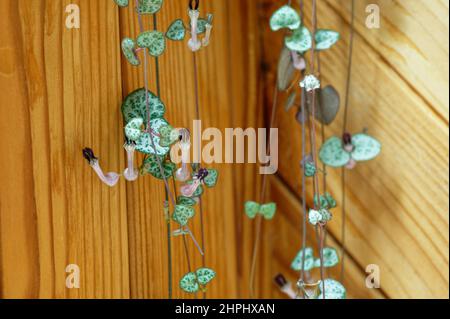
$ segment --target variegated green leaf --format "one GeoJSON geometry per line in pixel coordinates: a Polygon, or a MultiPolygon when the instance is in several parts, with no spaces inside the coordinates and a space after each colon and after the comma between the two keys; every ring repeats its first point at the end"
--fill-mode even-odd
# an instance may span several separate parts
{"type": "Polygon", "coordinates": [[[319,200],[317,196],[315,196],[314,201],[315,206],[321,208],[321,209],[325,209],[329,208],[329,204],[326,197],[322,195],[320,197],[320,202],[319,204],[319,200]]]}
{"type": "MultiPolygon", "coordinates": [[[[124,122],[127,123],[135,118],[141,118],[147,121],[147,112],[145,91],[144,87],[129,94],[125,99],[122,105],[122,113],[124,118],[124,122]]],[[[149,91],[148,92],[148,99],[150,111],[150,118],[153,119],[159,118],[163,118],[165,113],[165,107],[163,103],[156,95],[149,91]]],[[[145,126],[148,124],[144,122],[145,126]]]]}
{"type": "Polygon", "coordinates": [[[351,156],[354,160],[359,162],[364,161],[368,161],[373,159],[379,155],[381,151],[381,143],[375,139],[366,134],[361,133],[356,135],[352,136],[352,144],[354,145],[354,149],[351,156]]]}
{"type": "Polygon", "coordinates": [[[177,141],[179,140],[179,132],[169,125],[168,126],[164,126],[160,128],[159,132],[160,136],[160,142],[159,144],[164,147],[169,147],[177,141]]]}
{"type": "Polygon", "coordinates": [[[333,137],[328,139],[321,148],[319,154],[320,159],[325,165],[337,168],[338,167],[342,167],[346,165],[350,161],[351,157],[350,153],[345,151],[342,146],[342,140],[337,137],[333,137]]]}
{"type": "Polygon", "coordinates": [[[245,204],[245,212],[247,216],[251,219],[255,218],[256,216],[259,212],[260,208],[260,204],[252,201],[247,201],[245,204]]]}
{"type": "Polygon", "coordinates": [[[161,55],[165,50],[165,38],[163,33],[158,31],[147,31],[140,34],[137,39],[137,45],[142,48],[146,48],[149,50],[149,54],[152,56],[157,57],[161,55]]]}
{"type": "Polygon", "coordinates": [[[129,0],[114,0],[116,4],[120,7],[127,7],[129,4],[129,0]]]}
{"type": "Polygon", "coordinates": [[[138,12],[142,14],[154,14],[158,12],[161,8],[163,3],[163,0],[139,0],[139,5],[138,12]]]}
{"type": "Polygon", "coordinates": [[[303,26],[294,31],[291,36],[287,36],[285,39],[285,43],[286,47],[293,51],[296,51],[302,54],[307,51],[311,49],[312,45],[312,39],[311,34],[307,28],[303,26]]]}
{"type": "Polygon", "coordinates": [[[176,41],[180,41],[184,39],[186,34],[186,30],[182,19],[177,19],[170,25],[167,32],[166,33],[166,37],[171,40],[176,41]]]}
{"type": "Polygon", "coordinates": [[[140,137],[142,133],[142,129],[141,128],[144,122],[142,118],[135,118],[128,123],[125,128],[125,134],[128,139],[132,141],[137,141],[140,137]]]}
{"type": "Polygon", "coordinates": [[[259,212],[261,213],[266,220],[271,220],[275,216],[277,205],[276,207],[276,203],[272,203],[269,203],[261,205],[259,212]]]}
{"type": "Polygon", "coordinates": [[[325,50],[330,48],[339,40],[340,36],[341,35],[337,32],[332,30],[318,30],[315,35],[315,39],[316,43],[315,49],[320,51],[321,50],[325,50]]]}
{"type": "Polygon", "coordinates": [[[191,218],[195,216],[195,211],[193,207],[182,205],[176,205],[175,210],[172,217],[173,220],[182,226],[186,226],[191,218]]]}
{"type": "Polygon", "coordinates": [[[192,272],[188,273],[181,279],[179,284],[181,289],[186,292],[189,293],[193,293],[198,292],[199,288],[199,283],[198,283],[196,274],[192,272]]]}
{"type": "Polygon", "coordinates": [[[204,183],[207,187],[211,188],[215,186],[216,186],[218,179],[218,171],[214,169],[208,169],[208,174],[204,179],[204,183]]]}
{"type": "Polygon", "coordinates": [[[277,10],[272,16],[270,20],[270,26],[273,31],[276,31],[285,28],[292,30],[298,29],[301,24],[301,20],[299,15],[296,10],[289,6],[285,5],[277,10]]]}
{"type": "MultiPolygon", "coordinates": [[[[323,266],[326,268],[330,268],[336,266],[339,262],[339,258],[337,253],[335,249],[333,248],[327,247],[323,249],[323,266]]],[[[321,266],[321,262],[320,258],[317,258],[314,262],[314,267],[318,268],[321,266]]]]}
{"type": "Polygon", "coordinates": [[[180,205],[189,206],[191,207],[196,205],[197,203],[194,199],[187,197],[183,196],[179,196],[177,199],[177,204],[180,205]]]}
{"type": "Polygon", "coordinates": [[[212,269],[206,268],[199,268],[196,272],[198,283],[203,286],[207,285],[210,282],[215,278],[216,274],[212,269]]]}
{"type": "Polygon", "coordinates": [[[154,177],[158,179],[170,179],[173,175],[176,168],[176,164],[164,160],[164,157],[159,157],[160,162],[163,169],[164,177],[161,173],[160,167],[158,163],[157,157],[154,155],[149,155],[145,159],[141,168],[141,174],[150,174],[154,177]]]}
{"type": "Polygon", "coordinates": [[[304,165],[304,173],[306,177],[314,177],[316,175],[317,171],[317,169],[314,163],[308,162],[307,161],[304,165]]]}
{"type": "MultiPolygon", "coordinates": [[[[346,299],[346,290],[344,286],[339,282],[335,280],[331,279],[325,279],[324,283],[325,287],[325,299],[346,299]]],[[[323,286],[322,282],[319,286],[320,292],[321,292],[317,299],[324,299],[323,292],[323,286]]]]}
{"type": "Polygon", "coordinates": [[[327,192],[324,196],[328,204],[328,208],[331,209],[336,207],[337,206],[337,202],[336,201],[332,196],[331,194],[327,192]]]}
{"type": "MultiPolygon", "coordinates": [[[[136,150],[142,153],[147,154],[155,154],[161,156],[165,156],[170,151],[170,147],[164,147],[160,145],[160,137],[152,134],[153,141],[155,148],[153,146],[151,138],[149,133],[143,133],[139,139],[136,143],[136,150]]],[[[150,121],[150,125],[153,132],[158,132],[161,127],[169,125],[165,119],[161,118],[157,118],[150,121]]]]}
{"type": "Polygon", "coordinates": [[[136,66],[140,65],[140,62],[137,56],[135,51],[136,47],[136,44],[134,40],[130,38],[124,38],[122,41],[121,45],[122,51],[124,55],[127,60],[131,65],[136,66]]]}
{"type": "Polygon", "coordinates": [[[330,211],[327,209],[320,209],[319,212],[321,215],[321,222],[324,223],[328,222],[332,219],[332,215],[330,211]]]}
{"type": "Polygon", "coordinates": [[[294,270],[299,271],[302,269],[303,261],[303,256],[305,261],[304,264],[304,269],[305,271],[309,271],[313,269],[314,267],[314,262],[313,249],[309,247],[306,247],[303,251],[303,249],[299,251],[297,255],[294,259],[291,264],[291,268],[294,270]]]}

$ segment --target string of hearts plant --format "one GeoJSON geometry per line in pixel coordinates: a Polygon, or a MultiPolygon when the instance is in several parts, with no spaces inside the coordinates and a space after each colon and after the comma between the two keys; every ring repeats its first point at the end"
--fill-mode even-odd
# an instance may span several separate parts
{"type": "MultiPolygon", "coordinates": [[[[302,248],[298,253],[291,265],[292,270],[300,271],[300,278],[297,283],[297,293],[292,289],[292,285],[280,274],[274,279],[283,291],[291,298],[320,299],[341,299],[346,297],[346,291],[343,285],[339,282],[330,278],[324,278],[324,269],[336,266],[340,260],[334,248],[324,247],[326,227],[327,223],[332,219],[331,209],[335,208],[337,204],[333,197],[326,190],[326,166],[353,168],[358,161],[365,161],[375,158],[380,152],[380,143],[366,134],[359,134],[352,136],[348,133],[343,133],[343,138],[333,137],[323,143],[318,156],[316,152],[316,134],[315,121],[319,121],[322,126],[322,140],[325,140],[324,125],[330,125],[336,117],[339,110],[340,100],[337,91],[331,86],[321,87],[321,77],[319,52],[329,49],[339,40],[339,33],[331,30],[318,30],[316,1],[312,0],[312,9],[313,30],[312,35],[303,22],[303,1],[300,1],[300,14],[289,5],[283,6],[274,13],[270,22],[271,30],[276,31],[282,29],[287,29],[289,33],[285,38],[285,45],[280,57],[278,71],[278,87],[283,90],[292,91],[296,70],[302,71],[303,79],[300,83],[301,91],[301,103],[296,117],[302,128],[302,193],[303,203],[302,248]],[[319,239],[319,258],[314,258],[312,247],[306,247],[306,219],[316,228],[319,239]],[[306,178],[313,178],[313,206],[307,213],[306,200],[306,178]],[[311,278],[310,271],[315,268],[320,268],[320,280],[316,281],[311,278]],[[324,194],[320,193],[318,175],[321,171],[324,175],[324,194]],[[306,132],[309,128],[311,154],[306,154],[306,132]],[[305,76],[306,64],[304,55],[310,51],[310,64],[308,73],[305,76]],[[320,170],[318,166],[317,156],[322,162],[324,168],[320,170]],[[314,71],[317,56],[318,72],[314,71]]],[[[353,19],[346,97],[344,128],[345,132],[347,119],[353,37],[353,19]]],[[[293,91],[289,96],[286,103],[286,111],[296,105],[297,92],[293,91]]],[[[352,3],[352,20],[354,17],[354,3],[352,3]]],[[[345,186],[345,180],[343,176],[343,189],[345,186]]],[[[342,257],[345,252],[342,248],[342,257]]]]}
{"type": "MultiPolygon", "coordinates": [[[[195,215],[195,206],[199,203],[204,192],[204,186],[211,188],[217,184],[218,172],[213,169],[202,168],[198,162],[188,166],[190,147],[190,133],[188,129],[182,128],[173,128],[165,118],[166,107],[160,98],[159,71],[159,58],[164,52],[166,48],[166,38],[173,41],[182,41],[189,32],[191,37],[188,43],[189,48],[194,51],[208,45],[212,28],[212,15],[208,15],[208,19],[199,19],[199,1],[189,1],[190,28],[186,27],[181,19],[174,21],[169,27],[166,33],[158,31],[156,15],[161,9],[163,5],[163,0],[135,0],[135,8],[138,18],[140,32],[136,39],[127,37],[122,40],[121,46],[124,56],[130,64],[137,67],[141,65],[140,52],[143,56],[144,80],[145,86],[131,93],[125,98],[121,108],[125,125],[125,148],[127,155],[127,167],[123,174],[124,178],[131,182],[137,180],[141,176],[149,174],[155,178],[164,182],[166,196],[163,207],[167,224],[169,276],[169,298],[172,298],[172,275],[171,238],[175,236],[182,236],[184,245],[188,269],[188,273],[181,278],[179,285],[182,290],[189,293],[195,293],[200,290],[205,291],[208,283],[215,278],[216,274],[213,270],[204,265],[196,271],[192,271],[186,235],[190,237],[204,259],[203,222],[202,227],[202,245],[199,244],[188,226],[189,222],[195,215]],[[148,55],[155,57],[157,94],[152,93],[149,89],[148,62],[148,55]],[[172,160],[170,150],[175,147],[181,148],[182,158],[181,167],[177,169],[177,165],[172,160]],[[153,30],[145,31],[143,16],[153,15],[153,30]],[[139,169],[135,168],[134,163],[135,151],[142,153],[144,157],[139,169]],[[176,181],[185,183],[180,189],[181,195],[177,196],[176,181]],[[171,232],[171,220],[179,225],[180,229],[171,232]],[[173,182],[175,195],[171,191],[169,184],[171,178],[173,182]],[[170,214],[169,199],[174,213],[170,214]],[[205,34],[203,40],[199,40],[200,34],[205,34]]],[[[87,148],[82,151],[84,156],[102,181],[112,188],[117,184],[121,175],[114,173],[103,173],[98,160],[91,149],[87,148]]],[[[129,5],[129,0],[114,0],[119,7],[124,8],[129,5]]],[[[198,97],[198,88],[196,93],[198,97]]]]}

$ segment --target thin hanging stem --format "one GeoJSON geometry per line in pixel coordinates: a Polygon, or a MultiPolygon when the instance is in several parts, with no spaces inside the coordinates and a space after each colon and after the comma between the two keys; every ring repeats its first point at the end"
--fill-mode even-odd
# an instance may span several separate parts
{"type": "MultiPolygon", "coordinates": [[[[193,60],[194,76],[195,98],[195,109],[196,115],[195,113],[196,120],[200,120],[200,113],[199,90],[198,68],[197,63],[197,56],[195,52],[193,52],[193,60]]],[[[201,197],[199,199],[200,220],[201,242],[201,249],[205,254],[205,239],[204,222],[204,218],[203,205],[201,197]]],[[[204,253],[202,256],[202,267],[206,267],[206,257],[204,253]]],[[[197,164],[201,164],[201,151],[199,147],[198,158],[200,162],[197,164]]],[[[203,291],[203,299],[206,299],[206,291],[203,291]]]]}
{"type": "MultiPolygon", "coordinates": [[[[312,89],[310,96],[311,96],[312,114],[312,120],[310,121],[311,127],[312,154],[313,159],[316,169],[318,166],[316,140],[315,116],[316,100],[316,91],[312,89]]],[[[312,0],[312,30],[313,28],[312,37],[313,38],[310,57],[310,72],[313,76],[315,71],[315,41],[314,41],[317,28],[317,0],[312,0]]],[[[320,205],[320,189],[318,176],[317,172],[314,176],[314,197],[313,195],[315,209],[318,209],[318,205],[320,205]]],[[[320,270],[320,274],[322,285],[322,291],[323,297],[325,300],[325,286],[323,270],[323,264],[321,261],[320,270]]],[[[322,259],[323,251],[323,243],[322,236],[325,225],[320,225],[321,229],[321,234],[319,242],[319,251],[322,259]]]]}
{"type": "MultiPolygon", "coordinates": [[[[168,299],[173,299],[173,271],[172,258],[171,231],[171,227],[170,216],[166,216],[167,220],[167,238],[168,260],[168,299]]],[[[160,72],[159,58],[155,56],[155,66],[156,80],[157,94],[158,98],[161,98],[160,72]]],[[[157,15],[153,13],[153,29],[157,31],[157,15]]],[[[168,205],[169,193],[165,187],[165,205],[168,205]]]]}
{"type": "MultiPolygon", "coordinates": [[[[148,92],[149,81],[148,76],[148,67],[147,48],[144,48],[144,74],[145,98],[147,114],[147,128],[150,133],[150,107],[148,92]]],[[[166,177],[162,166],[161,159],[157,156],[155,156],[157,160],[158,168],[159,166],[160,173],[163,177],[165,188],[167,195],[171,202],[174,208],[176,205],[176,201],[171,191],[166,177]]],[[[140,33],[144,32],[144,28],[142,16],[139,10],[139,0],[135,0],[135,6],[137,13],[138,17],[138,21],[140,33]]],[[[149,134],[151,144],[153,149],[156,151],[156,146],[154,141],[153,134],[149,134]]],[[[188,264],[189,272],[191,271],[190,262],[189,251],[186,249],[185,251],[188,264]]],[[[159,79],[159,65],[157,71],[157,76],[159,79]]],[[[183,237],[186,245],[187,245],[185,235],[183,237]]],[[[154,20],[154,24],[157,22],[154,20]]],[[[157,91],[160,91],[159,87],[157,91]]],[[[186,226],[187,230],[189,228],[186,226]]],[[[203,252],[200,250],[201,254],[203,252]]]]}
{"type": "MultiPolygon", "coordinates": [[[[354,37],[355,4],[355,0],[352,0],[351,7],[351,26],[350,33],[349,50],[349,54],[347,70],[346,90],[345,103],[344,116],[343,127],[343,135],[347,132],[348,121],[349,99],[350,95],[351,79],[353,55],[354,37]]],[[[341,237],[341,268],[340,279],[342,283],[344,279],[345,265],[345,257],[346,253],[345,249],[346,219],[346,172],[345,168],[342,168],[341,173],[342,204],[342,214],[341,237]]]]}
{"type": "MultiPolygon", "coordinates": [[[[305,167],[303,164],[303,170],[301,180],[302,178],[302,211],[303,215],[302,224],[302,255],[301,278],[301,282],[304,282],[305,276],[305,254],[307,234],[307,216],[306,193],[306,184],[305,167]]],[[[302,125],[302,160],[304,160],[306,156],[306,120],[302,125]]],[[[302,116],[306,116],[306,91],[302,88],[301,103],[301,108],[302,116]]]]}
{"type": "MultiPolygon", "coordinates": [[[[254,243],[252,261],[251,263],[250,280],[249,284],[250,296],[252,299],[254,296],[254,283],[256,271],[256,264],[259,247],[260,237],[261,239],[262,222],[263,220],[261,215],[258,215],[257,218],[256,233],[254,243]]],[[[275,124],[276,118],[276,107],[278,103],[278,93],[279,93],[276,82],[277,83],[278,79],[276,77],[275,81],[275,85],[273,101],[269,130],[269,137],[267,143],[266,150],[269,150],[267,155],[270,155],[271,131],[275,124]]],[[[265,199],[267,186],[267,174],[263,174],[262,181],[260,197],[260,203],[263,203],[265,199]]]]}

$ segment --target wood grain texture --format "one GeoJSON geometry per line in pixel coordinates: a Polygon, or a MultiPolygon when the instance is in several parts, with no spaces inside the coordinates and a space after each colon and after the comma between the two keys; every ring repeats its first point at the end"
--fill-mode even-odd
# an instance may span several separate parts
{"type": "MultiPolygon", "coordinates": [[[[26,130],[20,125],[15,129],[26,134],[28,141],[20,143],[3,165],[27,165],[26,169],[18,168],[14,173],[29,179],[24,187],[11,189],[15,191],[7,199],[28,205],[29,209],[17,208],[2,204],[1,214],[2,226],[2,297],[39,298],[79,298],[128,297],[129,293],[125,189],[124,183],[111,190],[103,187],[87,168],[81,156],[82,147],[89,145],[96,149],[105,168],[117,169],[125,163],[120,151],[121,128],[114,124],[119,121],[119,115],[114,106],[120,104],[121,92],[119,55],[115,48],[119,40],[117,12],[107,1],[78,1],[82,15],[82,27],[78,30],[65,28],[64,11],[70,1],[2,1],[10,20],[5,29],[10,30],[12,39],[3,50],[14,52],[9,74],[2,72],[2,81],[8,81],[2,89],[21,92],[24,112],[14,113],[2,102],[2,110],[11,114],[13,119],[28,126],[26,130]],[[66,266],[70,264],[78,264],[81,272],[81,289],[66,290],[66,266]],[[5,75],[20,77],[9,81],[5,75]]],[[[15,135],[14,131],[2,131],[2,134],[15,135]]],[[[12,175],[3,181],[16,180],[12,175]]],[[[13,103],[22,103],[19,96],[13,103]]]]}
{"type": "MultiPolygon", "coordinates": [[[[448,134],[448,100],[444,97],[449,91],[442,88],[448,86],[448,38],[437,35],[448,34],[448,8],[444,5],[443,10],[447,10],[447,17],[431,22],[433,16],[444,4],[439,1],[388,1],[378,1],[382,14],[381,29],[377,31],[365,29],[362,24],[366,1],[356,1],[357,31],[355,37],[353,76],[350,100],[350,118],[349,127],[352,132],[359,132],[365,128],[384,144],[381,156],[370,163],[362,164],[347,174],[347,250],[363,271],[367,264],[378,264],[381,268],[382,290],[389,298],[448,298],[448,134]],[[440,39],[427,46],[429,38],[425,39],[422,34],[424,28],[440,39]],[[405,39],[409,40],[408,45],[415,42],[422,55],[416,50],[405,52],[405,39]],[[387,8],[394,8],[397,18],[392,25],[388,25],[394,13],[387,8]],[[411,27],[412,20],[423,27],[411,27]],[[420,13],[413,11],[418,6],[423,9],[420,13]],[[428,82],[428,75],[434,79],[428,82]]],[[[343,95],[345,91],[346,65],[348,57],[349,21],[348,5],[342,6],[336,1],[318,1],[318,27],[339,30],[343,38],[335,47],[321,55],[321,73],[323,85],[332,84],[343,95]]],[[[300,177],[301,132],[293,110],[286,114],[281,106],[278,114],[280,133],[280,157],[290,160],[280,160],[280,176],[297,194],[300,189],[300,177]]],[[[266,29],[264,39],[266,64],[275,66],[281,35],[275,36],[266,29]]],[[[341,198],[340,170],[328,169],[328,188],[335,197],[341,198]]],[[[329,225],[330,234],[341,241],[341,213],[338,209],[329,225]]],[[[324,131],[327,137],[342,134],[342,111],[337,120],[324,131]]],[[[311,4],[305,1],[306,25],[311,25],[311,4]]],[[[267,1],[267,19],[277,6],[267,1]]],[[[273,83],[273,70],[267,81],[273,83]]]]}
{"type": "MultiPolygon", "coordinates": [[[[101,183],[81,156],[82,148],[88,146],[94,149],[105,171],[123,172],[125,165],[123,126],[120,104],[127,94],[143,85],[143,69],[129,66],[120,53],[120,41],[123,36],[135,37],[138,32],[137,18],[132,8],[119,9],[112,0],[1,0],[0,9],[4,16],[0,23],[0,88],[2,116],[0,120],[0,166],[0,298],[168,298],[167,227],[162,207],[165,197],[163,184],[150,177],[141,178],[136,184],[122,181],[112,190],[101,183]],[[81,29],[68,29],[65,25],[67,4],[80,5],[81,29]],[[66,289],[67,264],[78,264],[81,271],[81,289],[66,289]]],[[[348,173],[348,210],[346,284],[350,298],[448,298],[448,3],[440,0],[402,1],[379,0],[382,16],[381,30],[367,30],[364,25],[366,0],[357,0],[357,15],[354,79],[352,87],[350,128],[357,132],[368,126],[370,133],[383,142],[383,156],[348,173]],[[369,290],[364,287],[365,266],[372,263],[380,265],[382,290],[369,290]]],[[[216,0],[202,2],[200,11],[215,13],[211,45],[197,54],[200,91],[200,110],[203,128],[265,127],[272,103],[274,72],[282,37],[268,30],[268,17],[279,4],[270,0],[216,0]]],[[[244,216],[243,202],[257,199],[261,177],[253,164],[207,164],[220,170],[219,185],[203,195],[206,265],[216,270],[218,276],[209,286],[207,298],[248,298],[251,254],[255,236],[255,223],[244,216]]],[[[273,283],[273,276],[282,271],[294,282],[297,275],[288,268],[300,244],[300,167],[300,131],[293,114],[282,111],[282,94],[277,118],[280,138],[280,168],[278,176],[269,177],[271,197],[279,203],[279,212],[273,222],[264,223],[256,276],[256,297],[283,298],[273,283]]],[[[193,57],[185,42],[168,42],[166,53],[159,59],[161,96],[168,109],[167,117],[173,126],[191,128],[195,113],[193,57]]],[[[342,93],[344,89],[349,29],[349,1],[327,0],[319,2],[319,27],[339,29],[343,38],[336,47],[322,55],[322,76],[325,83],[331,83],[342,93]]],[[[177,282],[188,271],[182,238],[171,239],[173,264],[173,298],[202,298],[181,293],[177,282]]],[[[178,17],[188,21],[185,1],[166,1],[162,11],[157,14],[157,28],[163,31],[178,17]]],[[[337,210],[329,229],[329,245],[340,246],[341,211],[337,210]]],[[[338,198],[340,194],[340,172],[331,170],[328,177],[330,191],[338,198]]],[[[188,237],[189,253],[193,269],[202,266],[202,258],[188,237]]],[[[149,59],[150,89],[156,93],[155,60],[149,59]]],[[[200,241],[200,215],[198,210],[190,228],[200,241]]],[[[341,133],[342,117],[325,131],[327,136],[341,133]]],[[[310,25],[310,1],[305,1],[306,23],[310,25]]],[[[153,29],[153,17],[145,17],[145,29],[153,29]]],[[[309,244],[318,246],[312,236],[309,244]]],[[[329,275],[337,276],[335,268],[329,275]]]]}

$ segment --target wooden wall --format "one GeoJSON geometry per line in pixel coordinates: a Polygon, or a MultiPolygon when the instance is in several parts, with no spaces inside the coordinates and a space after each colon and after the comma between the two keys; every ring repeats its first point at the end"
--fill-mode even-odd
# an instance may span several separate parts
{"type": "MultiPolygon", "coordinates": [[[[384,144],[380,157],[347,173],[347,217],[346,240],[347,252],[346,267],[353,269],[344,282],[356,297],[418,298],[448,298],[449,286],[449,235],[448,176],[449,172],[448,133],[449,100],[448,29],[448,2],[436,0],[429,1],[387,0],[370,1],[356,0],[355,42],[350,103],[349,128],[353,134],[365,129],[384,144]],[[366,265],[377,264],[381,272],[381,289],[377,291],[366,290],[364,280],[366,265]],[[366,16],[365,9],[371,2],[379,5],[381,16],[381,29],[368,29],[365,24],[366,16]]],[[[280,170],[272,185],[272,198],[281,204],[282,216],[271,228],[270,246],[279,263],[286,268],[300,246],[299,232],[300,224],[299,196],[301,189],[300,167],[301,149],[301,129],[295,118],[295,110],[286,113],[281,105],[278,111],[278,126],[280,130],[280,170]],[[290,238],[296,238],[295,245],[287,244],[290,238]],[[280,236],[279,229],[284,229],[288,232],[280,236]]],[[[350,1],[328,0],[318,2],[318,28],[340,30],[343,39],[335,47],[321,54],[321,74],[324,84],[331,84],[337,88],[343,101],[344,96],[349,43],[350,1]]],[[[266,79],[268,86],[273,84],[282,34],[272,34],[266,25],[264,31],[264,62],[271,67],[266,79]]],[[[339,247],[341,240],[341,204],[328,225],[330,245],[339,247]]],[[[327,177],[328,190],[337,198],[341,198],[341,170],[329,169],[327,177]]],[[[342,135],[342,110],[336,121],[325,129],[325,136],[342,135]]],[[[266,20],[278,6],[272,1],[264,1],[266,20]]],[[[306,25],[311,26],[311,1],[305,1],[306,25]]],[[[266,100],[272,101],[271,91],[266,89],[266,100]]],[[[319,141],[322,133],[318,130],[319,141]]]]}
{"type": "MultiPolygon", "coordinates": [[[[168,294],[167,240],[162,201],[164,197],[163,184],[147,177],[132,185],[123,181],[113,190],[102,185],[81,157],[81,149],[87,145],[95,149],[105,170],[122,171],[125,166],[120,105],[123,97],[143,84],[141,70],[130,67],[121,57],[119,44],[122,36],[137,35],[137,19],[130,9],[120,9],[110,0],[1,0],[0,82],[1,109],[0,206],[0,298],[166,298],[168,294]],[[81,11],[81,29],[65,28],[65,7],[71,3],[79,4],[81,11]],[[65,286],[67,264],[79,264],[81,271],[81,288],[69,290],[65,286]]],[[[448,297],[448,4],[444,1],[378,1],[382,13],[381,30],[367,30],[364,25],[366,0],[357,0],[357,27],[354,76],[351,98],[351,128],[357,131],[365,127],[384,143],[383,156],[349,174],[346,283],[351,298],[448,297]],[[369,290],[364,287],[364,267],[370,263],[380,264],[382,274],[382,290],[369,290]]],[[[278,4],[268,0],[202,0],[202,10],[216,14],[211,46],[199,53],[200,98],[203,127],[261,127],[271,104],[275,67],[282,35],[269,32],[266,21],[278,4]]],[[[208,293],[208,298],[227,298],[248,297],[248,276],[255,224],[243,216],[243,201],[255,199],[259,177],[256,165],[215,165],[221,172],[219,185],[205,194],[206,262],[219,273],[208,293]]],[[[275,274],[282,271],[295,280],[288,267],[300,244],[299,167],[299,128],[292,113],[285,114],[280,106],[278,125],[280,129],[280,172],[271,181],[271,195],[279,204],[279,213],[272,223],[265,223],[257,276],[258,297],[282,297],[271,282],[275,274]]],[[[168,117],[175,126],[190,126],[194,113],[192,56],[183,43],[171,43],[161,60],[161,97],[168,107],[168,117]]],[[[349,28],[349,3],[341,0],[320,0],[319,5],[319,26],[341,30],[343,39],[339,45],[322,56],[323,79],[343,92],[349,28]]],[[[166,0],[157,22],[162,31],[177,17],[186,17],[186,1],[166,0]]],[[[176,284],[187,269],[181,238],[173,238],[175,297],[190,297],[179,292],[176,284]]],[[[340,245],[340,215],[338,211],[330,227],[329,245],[340,245]]],[[[328,180],[332,193],[339,197],[339,172],[330,171],[328,180]]],[[[196,267],[201,266],[201,258],[190,244],[190,254],[196,267]]],[[[325,131],[327,135],[340,132],[341,119],[325,131]]],[[[198,215],[191,228],[200,237],[198,215]]],[[[155,66],[149,65],[155,91],[155,66]]],[[[152,28],[152,19],[145,19],[146,28],[152,28]]]]}

